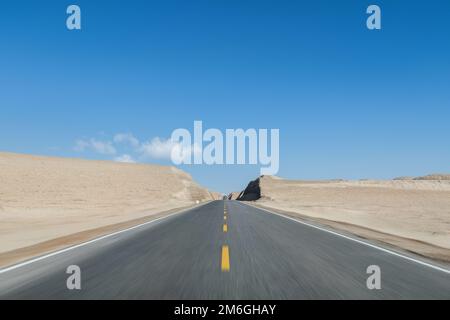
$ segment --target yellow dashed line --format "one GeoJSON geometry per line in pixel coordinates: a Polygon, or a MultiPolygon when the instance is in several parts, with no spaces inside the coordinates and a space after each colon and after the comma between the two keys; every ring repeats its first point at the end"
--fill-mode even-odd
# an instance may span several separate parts
{"type": "MultiPolygon", "coordinates": [[[[226,244],[222,246],[221,259],[221,268],[222,272],[229,272],[230,270],[230,265],[229,248],[226,244]]],[[[228,231],[228,226],[226,222],[227,220],[227,207],[225,204],[224,209],[224,221],[225,221],[223,225],[223,233],[227,233],[228,231]]]]}
{"type": "Polygon", "coordinates": [[[222,272],[228,272],[230,269],[229,253],[229,249],[228,246],[224,245],[223,247],[222,245],[222,257],[221,266],[222,272]]]}

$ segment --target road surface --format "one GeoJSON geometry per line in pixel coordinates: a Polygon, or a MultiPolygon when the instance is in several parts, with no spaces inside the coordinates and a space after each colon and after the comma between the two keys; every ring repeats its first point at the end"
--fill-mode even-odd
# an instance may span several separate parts
{"type": "Polygon", "coordinates": [[[440,270],[370,246],[234,201],[215,201],[199,207],[53,255],[43,259],[0,272],[0,298],[7,299],[241,299],[450,299],[450,274],[444,270],[440,270]],[[66,286],[66,268],[71,265],[78,265],[81,271],[81,290],[68,290],[66,286]],[[378,265],[381,271],[381,290],[368,290],[366,283],[369,276],[366,272],[369,265],[378,265]]]}

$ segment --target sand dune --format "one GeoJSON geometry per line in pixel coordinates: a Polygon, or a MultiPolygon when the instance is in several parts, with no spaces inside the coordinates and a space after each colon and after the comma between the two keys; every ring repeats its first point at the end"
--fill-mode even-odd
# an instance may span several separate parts
{"type": "Polygon", "coordinates": [[[265,207],[277,209],[289,214],[317,219],[324,223],[355,233],[361,236],[389,243],[426,256],[450,262],[450,180],[417,179],[411,180],[379,181],[372,180],[358,181],[300,181],[286,180],[266,176],[260,179],[260,187],[261,197],[256,203],[265,207]]]}
{"type": "Polygon", "coordinates": [[[93,161],[77,159],[55,158],[5,153],[0,153],[0,261],[2,253],[81,232],[141,218],[184,207],[191,206],[199,202],[210,200],[218,196],[197,185],[187,173],[173,167],[141,164],[129,164],[106,161],[93,161]]]}

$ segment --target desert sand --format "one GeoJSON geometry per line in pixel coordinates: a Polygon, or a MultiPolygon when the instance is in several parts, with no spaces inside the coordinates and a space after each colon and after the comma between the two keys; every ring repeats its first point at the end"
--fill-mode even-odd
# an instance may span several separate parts
{"type": "Polygon", "coordinates": [[[11,254],[20,260],[30,255],[14,254],[14,251],[27,252],[26,248],[33,248],[33,255],[55,249],[60,246],[79,242],[111,230],[108,226],[115,226],[114,231],[118,228],[129,226],[133,221],[137,223],[149,218],[214,199],[221,195],[208,191],[195,183],[188,174],[174,167],[142,164],[130,164],[107,161],[95,161],[76,159],[43,157],[8,153],[0,153],[0,265],[11,262],[11,254]],[[66,239],[60,245],[55,239],[66,239]],[[38,249],[41,243],[45,244],[42,249],[38,249]],[[71,234],[78,236],[70,238],[71,234]],[[55,244],[49,247],[49,243],[55,244]]]}
{"type": "Polygon", "coordinates": [[[260,179],[260,186],[261,198],[255,202],[259,205],[296,217],[311,218],[324,224],[356,234],[362,237],[379,241],[432,258],[448,262],[450,258],[450,181],[446,175],[419,178],[382,181],[369,180],[359,181],[297,181],[265,176],[260,179]],[[445,180],[433,180],[432,177],[439,178],[445,180]]]}

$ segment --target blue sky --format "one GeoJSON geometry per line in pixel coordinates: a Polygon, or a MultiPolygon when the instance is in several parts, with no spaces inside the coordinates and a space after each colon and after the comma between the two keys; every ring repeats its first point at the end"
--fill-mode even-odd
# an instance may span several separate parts
{"type": "MultiPolygon", "coordinates": [[[[280,176],[288,178],[315,179],[338,178],[389,178],[405,175],[420,175],[436,172],[449,172],[450,156],[450,1],[440,1],[264,1],[223,0],[207,1],[17,1],[2,1],[0,8],[0,150],[14,152],[94,159],[112,159],[130,152],[124,144],[114,145],[115,134],[130,133],[142,143],[156,137],[167,138],[175,128],[192,128],[194,120],[202,120],[206,128],[280,128],[280,176]],[[82,9],[82,31],[68,31],[65,25],[66,7],[77,3],[82,9]],[[382,31],[370,31],[365,27],[366,7],[376,3],[382,8],[382,31]],[[111,143],[116,152],[105,148],[102,154],[90,147],[75,148],[78,140],[111,143]]],[[[214,190],[225,192],[240,189],[259,174],[259,166],[182,166],[200,183],[214,190]]],[[[169,161],[148,157],[140,161],[162,163],[169,161]]]]}

